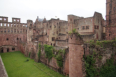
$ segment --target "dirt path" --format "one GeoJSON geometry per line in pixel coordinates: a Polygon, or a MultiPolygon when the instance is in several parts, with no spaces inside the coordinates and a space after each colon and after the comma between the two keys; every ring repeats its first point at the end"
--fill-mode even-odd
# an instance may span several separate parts
{"type": "Polygon", "coordinates": [[[0,77],[8,77],[8,76],[5,69],[2,61],[1,56],[0,57],[0,77]]]}

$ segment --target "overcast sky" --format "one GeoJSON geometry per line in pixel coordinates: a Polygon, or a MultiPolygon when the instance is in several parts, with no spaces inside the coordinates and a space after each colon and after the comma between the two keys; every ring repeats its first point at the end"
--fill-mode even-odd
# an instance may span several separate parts
{"type": "Polygon", "coordinates": [[[34,23],[38,15],[40,19],[41,18],[45,18],[44,17],[48,20],[52,18],[56,18],[54,17],[56,16],[62,20],[67,20],[67,15],[72,14],[78,16],[86,17],[90,17],[93,16],[93,15],[95,11],[101,13],[102,13],[104,19],[105,19],[106,11],[106,0],[0,0],[0,16],[6,16],[10,18],[8,19],[11,23],[12,16],[13,17],[21,18],[21,22],[24,23],[26,23],[27,19],[30,19],[34,21],[34,23]]]}

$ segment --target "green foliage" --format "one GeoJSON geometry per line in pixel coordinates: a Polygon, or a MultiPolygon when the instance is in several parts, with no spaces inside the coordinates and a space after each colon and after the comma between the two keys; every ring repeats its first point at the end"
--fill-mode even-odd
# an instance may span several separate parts
{"type": "Polygon", "coordinates": [[[76,29],[73,29],[72,32],[75,33],[76,33],[76,29]]]}
{"type": "Polygon", "coordinates": [[[49,45],[44,45],[45,52],[46,56],[46,58],[48,58],[49,62],[50,60],[53,56],[53,46],[49,45]]]}
{"type": "Polygon", "coordinates": [[[94,57],[92,56],[94,55],[91,55],[87,56],[85,59],[84,57],[85,63],[86,73],[86,77],[94,77],[98,75],[97,69],[94,67],[95,61],[94,57]]]}
{"type": "Polygon", "coordinates": [[[103,43],[99,41],[96,41],[96,45],[98,45],[102,47],[103,47],[103,43]]]}
{"type": "Polygon", "coordinates": [[[30,51],[29,54],[29,58],[31,54],[31,53],[30,51]]]}
{"type": "Polygon", "coordinates": [[[71,35],[72,33],[72,31],[67,32],[71,35]]]}
{"type": "Polygon", "coordinates": [[[114,65],[114,60],[112,59],[108,59],[110,60],[107,60],[106,64],[101,67],[100,72],[100,76],[98,77],[116,77],[116,73],[115,75],[116,71],[116,65],[114,65]]]}
{"type": "MultiPolygon", "coordinates": [[[[53,56],[56,58],[58,66],[61,67],[63,67],[63,60],[62,55],[65,55],[65,49],[61,49],[57,51],[59,53],[53,56]]],[[[55,49],[55,51],[56,51],[56,50],[55,49]]]]}
{"type": "Polygon", "coordinates": [[[76,30],[76,29],[71,30],[73,31],[69,31],[69,34],[76,33],[77,33],[76,30]]]}
{"type": "Polygon", "coordinates": [[[38,57],[40,61],[41,51],[41,44],[39,44],[39,48],[38,57]]]}
{"type": "Polygon", "coordinates": [[[63,59],[61,55],[60,54],[60,53],[57,55],[56,56],[57,63],[59,67],[63,67],[63,59]]]}
{"type": "Polygon", "coordinates": [[[102,59],[102,56],[97,57],[100,59],[102,59]]]}

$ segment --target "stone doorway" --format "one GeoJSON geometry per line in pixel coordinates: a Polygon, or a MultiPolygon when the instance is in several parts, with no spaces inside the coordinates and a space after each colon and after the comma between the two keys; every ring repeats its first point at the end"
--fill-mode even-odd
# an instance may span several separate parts
{"type": "Polygon", "coordinates": [[[1,53],[3,53],[3,48],[1,48],[1,53]]]}
{"type": "Polygon", "coordinates": [[[9,48],[7,48],[7,52],[9,52],[9,48]]]}

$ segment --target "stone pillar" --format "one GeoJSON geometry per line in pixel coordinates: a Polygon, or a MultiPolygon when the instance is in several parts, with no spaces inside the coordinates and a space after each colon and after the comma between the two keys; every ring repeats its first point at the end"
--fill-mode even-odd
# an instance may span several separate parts
{"type": "Polygon", "coordinates": [[[9,47],[9,52],[12,52],[12,46],[9,47]]]}
{"type": "Polygon", "coordinates": [[[76,33],[75,34],[71,34],[69,37],[69,77],[83,77],[82,64],[82,60],[84,52],[83,45],[83,41],[81,37],[76,33]]]}
{"type": "Polygon", "coordinates": [[[7,48],[5,47],[3,47],[3,51],[4,53],[7,52],[7,48]]]}

